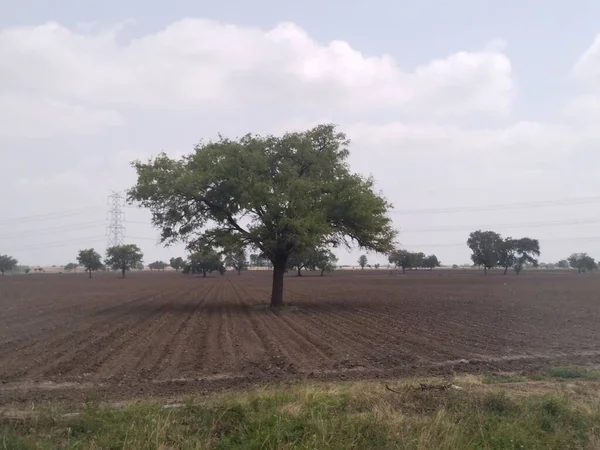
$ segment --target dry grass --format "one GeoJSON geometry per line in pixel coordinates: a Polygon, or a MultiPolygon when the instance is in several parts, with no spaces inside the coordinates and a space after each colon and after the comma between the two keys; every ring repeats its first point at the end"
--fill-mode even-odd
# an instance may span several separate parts
{"type": "Polygon", "coordinates": [[[202,398],[190,398],[178,408],[166,408],[158,403],[142,403],[116,408],[102,408],[90,403],[79,415],[66,417],[54,408],[15,421],[4,419],[0,426],[0,449],[58,448],[115,449],[210,449],[214,448],[329,449],[338,448],[399,449],[600,449],[600,384],[581,377],[567,381],[551,380],[485,384],[479,377],[463,376],[449,383],[445,380],[408,380],[386,384],[379,382],[333,383],[308,383],[260,389],[248,392],[233,392],[202,398]]]}

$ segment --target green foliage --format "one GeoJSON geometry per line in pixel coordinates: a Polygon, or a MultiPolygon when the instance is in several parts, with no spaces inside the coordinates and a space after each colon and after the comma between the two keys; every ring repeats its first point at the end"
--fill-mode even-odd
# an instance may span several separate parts
{"type": "Polygon", "coordinates": [[[0,272],[3,276],[6,271],[12,271],[14,267],[18,264],[18,261],[14,258],[7,255],[0,255],[0,272]]]}
{"type": "Polygon", "coordinates": [[[441,264],[439,260],[436,255],[432,254],[424,258],[423,261],[422,266],[430,270],[436,267],[439,267],[441,264]]]}
{"type": "Polygon", "coordinates": [[[150,270],[160,270],[164,271],[165,268],[169,266],[168,264],[162,261],[156,261],[147,265],[150,270]]]}
{"type": "Polygon", "coordinates": [[[301,270],[304,269],[321,271],[321,276],[323,276],[325,272],[330,272],[336,269],[337,258],[328,248],[316,248],[300,253],[295,252],[290,255],[287,264],[287,270],[296,269],[297,271],[297,275],[301,277],[301,270]]]}
{"type": "Polygon", "coordinates": [[[558,261],[556,265],[557,265],[557,267],[564,269],[566,269],[570,267],[569,261],[565,259],[558,261]]]}
{"type": "Polygon", "coordinates": [[[136,265],[136,269],[140,271],[144,270],[145,267],[143,263],[142,264],[141,262],[136,265]]]}
{"type": "Polygon", "coordinates": [[[365,255],[361,255],[358,260],[358,263],[362,270],[363,269],[364,271],[364,267],[367,265],[368,261],[367,256],[365,255]]]}
{"type": "Polygon", "coordinates": [[[178,271],[184,267],[185,261],[180,257],[175,257],[170,259],[170,266],[177,271],[178,271]]]}
{"type": "Polygon", "coordinates": [[[504,274],[512,266],[518,275],[522,270],[524,266],[530,264],[536,266],[539,261],[534,257],[540,255],[539,240],[525,237],[526,238],[514,239],[509,237],[500,242],[500,255],[498,264],[505,269],[504,274]]]}
{"type": "Polygon", "coordinates": [[[126,272],[136,267],[142,262],[143,254],[137,245],[133,244],[124,245],[111,247],[107,249],[106,265],[110,266],[115,270],[120,270],[124,279],[126,272]]]}
{"type": "Polygon", "coordinates": [[[250,257],[250,266],[255,267],[269,267],[270,263],[270,261],[262,255],[257,253],[255,254],[251,254],[250,257]]]}
{"type": "Polygon", "coordinates": [[[220,272],[224,269],[224,265],[219,254],[210,249],[202,249],[190,255],[188,263],[184,267],[184,274],[193,274],[202,273],[204,278],[209,273],[216,271],[220,272]]]}
{"type": "Polygon", "coordinates": [[[436,255],[433,254],[428,256],[421,252],[412,253],[402,249],[394,249],[388,256],[388,261],[396,267],[402,267],[403,272],[408,269],[426,268],[430,270],[441,265],[439,260],[436,255]]]}
{"type": "Polygon", "coordinates": [[[248,266],[248,262],[247,258],[246,253],[243,247],[239,246],[235,246],[229,248],[224,251],[225,259],[224,263],[226,267],[231,267],[237,271],[238,275],[240,275],[242,270],[245,270],[248,266]]]}
{"type": "Polygon", "coordinates": [[[461,391],[424,390],[408,385],[394,386],[394,392],[387,391],[382,383],[363,382],[338,384],[309,383],[191,399],[178,408],[163,409],[159,403],[137,403],[117,408],[87,408],[79,415],[66,417],[51,411],[35,412],[32,416],[13,421],[0,421],[0,443],[6,448],[131,449],[292,449],[460,449],[595,449],[600,439],[598,427],[600,417],[595,386],[580,386],[586,394],[577,399],[555,394],[537,394],[520,386],[517,395],[509,395],[510,385],[503,388],[472,389],[467,386],[461,391]]]}
{"type": "Polygon", "coordinates": [[[80,250],[77,259],[79,265],[83,266],[88,273],[90,278],[92,277],[92,272],[99,270],[102,268],[101,256],[93,249],[88,249],[80,250]]]}
{"type": "Polygon", "coordinates": [[[498,233],[491,231],[484,231],[478,230],[470,233],[467,243],[472,252],[471,259],[475,265],[484,267],[484,270],[487,274],[487,270],[497,266],[501,258],[501,254],[504,248],[504,243],[501,237],[498,233]]]}
{"type": "Polygon", "coordinates": [[[165,154],[145,162],[134,162],[138,177],[137,183],[129,192],[129,200],[151,210],[153,223],[162,229],[163,243],[191,242],[191,247],[202,246],[226,248],[233,244],[257,248],[275,267],[271,306],[280,306],[283,302],[283,276],[288,259],[293,252],[299,253],[322,245],[347,246],[354,242],[360,247],[382,252],[389,250],[396,233],[387,214],[392,205],[374,191],[374,180],[350,172],[347,161],[349,140],[332,125],[321,125],[302,133],[288,133],[280,137],[249,135],[235,141],[221,137],[217,141],[199,144],[193,153],[178,160],[172,159],[165,154]],[[210,223],[214,227],[204,231],[210,223]]]}
{"type": "Polygon", "coordinates": [[[568,259],[569,264],[572,268],[576,268],[579,273],[594,270],[598,268],[597,264],[594,258],[593,258],[586,253],[573,253],[568,259]]]}
{"type": "Polygon", "coordinates": [[[68,263],[68,264],[64,266],[64,270],[68,272],[75,270],[78,266],[78,264],[76,263],[68,263]]]}

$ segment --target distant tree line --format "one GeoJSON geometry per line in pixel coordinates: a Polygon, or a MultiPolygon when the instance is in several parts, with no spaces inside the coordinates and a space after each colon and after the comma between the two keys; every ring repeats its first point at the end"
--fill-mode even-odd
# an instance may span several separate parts
{"type": "Polygon", "coordinates": [[[406,269],[412,270],[413,269],[425,269],[430,270],[441,265],[440,261],[435,254],[427,255],[421,252],[410,252],[404,249],[394,249],[388,256],[388,260],[390,264],[394,264],[395,267],[402,268],[402,272],[405,273],[406,269]]]}

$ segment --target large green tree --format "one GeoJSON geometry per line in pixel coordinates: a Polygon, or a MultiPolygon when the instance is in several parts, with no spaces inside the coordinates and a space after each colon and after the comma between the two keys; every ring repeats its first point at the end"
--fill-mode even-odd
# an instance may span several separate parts
{"type": "Polygon", "coordinates": [[[387,214],[391,206],[385,198],[375,192],[373,180],[351,172],[348,164],[349,140],[333,125],[321,125],[306,131],[274,136],[247,135],[237,140],[223,138],[198,145],[193,153],[180,159],[173,159],[164,154],[145,162],[138,161],[134,163],[138,178],[136,185],[129,192],[129,201],[151,209],[153,225],[161,228],[163,243],[200,241],[214,247],[224,247],[233,241],[256,248],[272,262],[274,268],[271,301],[272,307],[283,306],[283,283],[288,259],[293,252],[300,252],[323,245],[346,246],[356,243],[361,248],[384,252],[389,251],[395,236],[391,220],[387,214]]]}
{"type": "Polygon", "coordinates": [[[123,278],[126,276],[126,272],[138,266],[138,264],[142,262],[143,254],[137,245],[133,244],[124,245],[111,247],[107,249],[107,256],[105,261],[106,265],[111,267],[115,270],[120,270],[123,278]]]}
{"type": "Polygon", "coordinates": [[[98,270],[102,268],[101,256],[93,248],[89,249],[80,250],[77,259],[78,263],[85,268],[85,271],[89,273],[89,278],[92,278],[92,272],[98,270]]]}
{"type": "Polygon", "coordinates": [[[470,233],[467,244],[472,251],[471,259],[475,265],[484,267],[484,274],[487,274],[487,270],[497,266],[500,260],[503,247],[503,241],[499,233],[491,231],[486,231],[478,230],[470,233]]]}
{"type": "Polygon", "coordinates": [[[3,276],[6,270],[7,271],[11,271],[18,263],[17,259],[14,258],[7,255],[0,255],[0,272],[3,276]]]}

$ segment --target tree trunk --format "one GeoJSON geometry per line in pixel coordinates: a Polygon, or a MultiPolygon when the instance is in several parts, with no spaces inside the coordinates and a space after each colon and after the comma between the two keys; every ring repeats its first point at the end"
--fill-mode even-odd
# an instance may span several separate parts
{"type": "Polygon", "coordinates": [[[324,271],[326,270],[322,269],[321,272],[321,276],[324,276],[324,271]]]}
{"type": "Polygon", "coordinates": [[[504,271],[504,275],[506,275],[507,274],[508,266],[506,266],[504,271]]]}
{"type": "Polygon", "coordinates": [[[91,269],[88,270],[89,274],[89,278],[91,279],[92,277],[92,273],[91,269]]]}
{"type": "Polygon", "coordinates": [[[297,276],[300,277],[302,276],[301,272],[301,268],[299,267],[298,266],[297,272],[297,276]]]}
{"type": "Polygon", "coordinates": [[[124,268],[122,268],[122,278],[124,279],[126,276],[126,269],[124,268]]]}
{"type": "Polygon", "coordinates": [[[287,255],[283,256],[276,257],[273,263],[273,273],[272,292],[270,306],[272,308],[279,307],[283,306],[283,293],[284,277],[287,260],[287,255]]]}
{"type": "Polygon", "coordinates": [[[241,274],[241,268],[240,266],[237,270],[238,276],[242,275],[241,274]]]}
{"type": "Polygon", "coordinates": [[[405,274],[405,268],[403,265],[402,269],[402,273],[405,274]]]}
{"type": "Polygon", "coordinates": [[[202,273],[203,273],[203,277],[206,277],[206,270],[203,270],[202,273]]]}
{"type": "Polygon", "coordinates": [[[484,275],[487,275],[487,266],[484,265],[484,275]]]}

